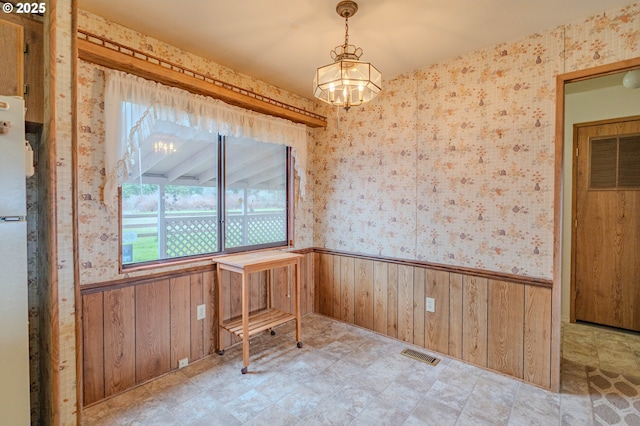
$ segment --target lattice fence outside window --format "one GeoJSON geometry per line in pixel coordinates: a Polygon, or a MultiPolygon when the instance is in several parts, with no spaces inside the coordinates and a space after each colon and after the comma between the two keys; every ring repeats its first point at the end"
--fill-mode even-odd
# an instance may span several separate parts
{"type": "Polygon", "coordinates": [[[169,258],[188,256],[206,253],[210,253],[218,251],[218,226],[216,217],[204,218],[200,217],[192,218],[166,218],[166,253],[169,258]]]}
{"type": "MultiPolygon", "coordinates": [[[[199,217],[165,218],[166,227],[165,231],[166,239],[166,258],[172,258],[197,255],[207,253],[213,253],[219,250],[218,245],[218,223],[216,217],[199,217]]],[[[228,215],[226,222],[226,247],[235,247],[264,244],[286,240],[286,215],[283,211],[273,214],[228,215]]]]}

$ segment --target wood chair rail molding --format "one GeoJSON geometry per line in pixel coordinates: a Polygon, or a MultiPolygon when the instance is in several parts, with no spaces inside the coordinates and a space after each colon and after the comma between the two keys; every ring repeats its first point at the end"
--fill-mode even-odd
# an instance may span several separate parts
{"type": "Polygon", "coordinates": [[[129,73],[164,84],[191,92],[221,100],[227,103],[261,113],[287,119],[314,128],[327,126],[327,119],[323,116],[276,100],[237,86],[230,84],[163,59],[84,31],[78,30],[77,35],[78,55],[79,59],[99,65],[129,73]]]}

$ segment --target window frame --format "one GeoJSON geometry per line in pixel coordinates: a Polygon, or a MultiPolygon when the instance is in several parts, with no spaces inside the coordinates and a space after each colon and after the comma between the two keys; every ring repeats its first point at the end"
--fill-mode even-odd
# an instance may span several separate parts
{"type": "Polygon", "coordinates": [[[286,175],[285,182],[285,240],[276,242],[226,248],[225,244],[226,238],[226,185],[225,172],[227,160],[226,155],[226,137],[218,134],[218,176],[217,199],[218,245],[219,251],[194,255],[123,264],[122,252],[123,242],[122,187],[118,187],[118,268],[120,274],[160,267],[178,266],[184,264],[210,260],[216,257],[236,253],[256,251],[290,246],[293,241],[294,193],[295,189],[294,185],[295,179],[294,160],[291,146],[285,146],[285,171],[286,175]]]}

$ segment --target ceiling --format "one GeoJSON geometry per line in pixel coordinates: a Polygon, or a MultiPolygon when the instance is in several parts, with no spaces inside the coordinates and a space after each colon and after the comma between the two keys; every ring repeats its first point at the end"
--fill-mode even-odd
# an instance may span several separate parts
{"type": "MultiPolygon", "coordinates": [[[[332,62],[328,52],[344,42],[344,21],[335,11],[337,0],[162,0],[79,0],[79,7],[240,72],[260,79],[305,97],[312,99],[311,84],[316,67],[332,62]]],[[[633,2],[625,0],[360,0],[358,12],[349,21],[350,42],[365,50],[361,60],[371,62],[382,72],[384,80],[479,49],[510,41],[615,8],[633,2]]]]}

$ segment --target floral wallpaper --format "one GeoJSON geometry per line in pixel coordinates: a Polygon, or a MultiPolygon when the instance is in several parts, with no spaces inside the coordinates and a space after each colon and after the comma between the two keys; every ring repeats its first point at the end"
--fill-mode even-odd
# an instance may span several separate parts
{"type": "MultiPolygon", "coordinates": [[[[79,60],[78,79],[78,145],[79,203],[79,232],[81,284],[96,283],[121,278],[118,272],[118,242],[120,234],[118,218],[106,210],[101,200],[104,183],[104,73],[102,67],[79,60]]],[[[89,12],[79,11],[79,29],[107,38],[185,66],[196,71],[209,74],[226,82],[252,90],[264,95],[304,109],[313,109],[314,102],[289,93],[266,83],[241,74],[147,36],[108,21],[89,12]]],[[[313,188],[308,183],[305,198],[295,197],[295,218],[294,245],[299,248],[313,247],[313,188]]],[[[185,266],[164,267],[164,270],[180,269],[185,266]]],[[[143,275],[154,271],[132,273],[128,275],[143,275]]]]}
{"type": "Polygon", "coordinates": [[[473,268],[545,279],[553,277],[555,90],[557,74],[640,56],[640,9],[638,3],[508,43],[501,44],[385,81],[382,94],[368,105],[345,112],[318,105],[330,119],[328,128],[314,131],[315,244],[327,248],[473,268]]]}

